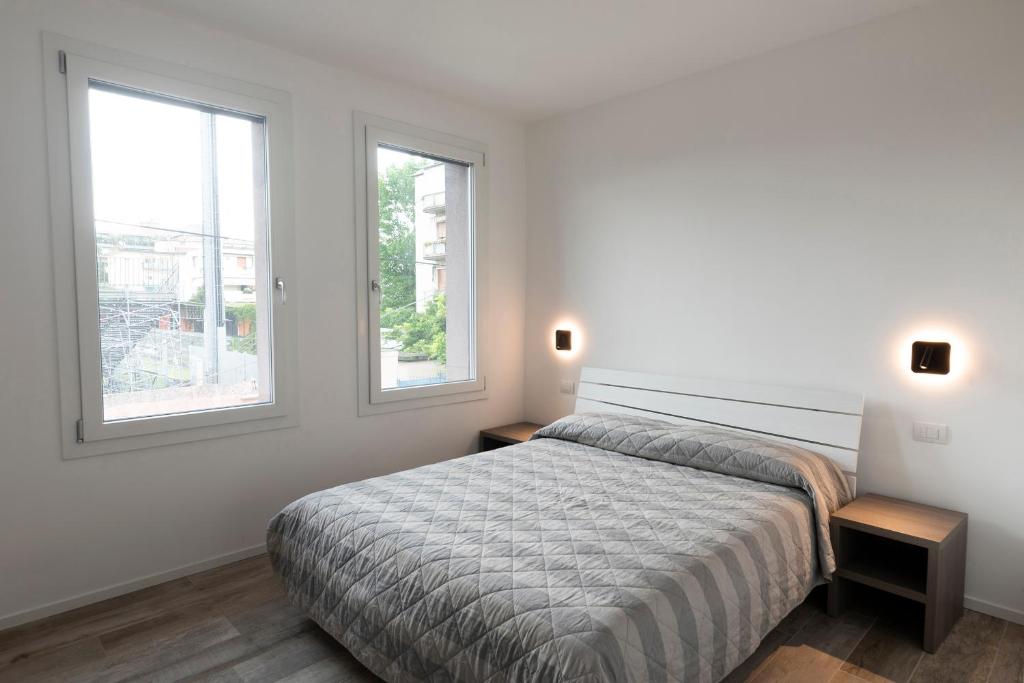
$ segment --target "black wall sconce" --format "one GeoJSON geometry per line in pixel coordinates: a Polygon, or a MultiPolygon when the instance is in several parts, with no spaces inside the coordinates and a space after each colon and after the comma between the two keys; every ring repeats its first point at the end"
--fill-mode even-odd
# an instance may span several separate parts
{"type": "Polygon", "coordinates": [[[915,341],[912,346],[911,370],[915,373],[921,373],[947,375],[950,371],[951,344],[944,342],[937,342],[915,341]]]}
{"type": "Polygon", "coordinates": [[[567,351],[572,349],[572,336],[570,330],[555,330],[555,350],[567,351]]]}

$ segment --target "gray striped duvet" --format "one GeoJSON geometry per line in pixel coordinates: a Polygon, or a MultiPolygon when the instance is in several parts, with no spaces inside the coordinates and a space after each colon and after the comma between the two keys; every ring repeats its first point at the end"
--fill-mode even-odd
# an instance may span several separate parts
{"type": "Polygon", "coordinates": [[[751,654],[764,636],[835,567],[828,534],[828,514],[851,497],[844,478],[828,459],[798,448],[715,429],[680,427],[635,416],[573,415],[542,430],[531,442],[314,493],[291,504],[272,520],[267,536],[271,557],[290,597],[376,674],[389,681],[717,681],[751,654]]]}

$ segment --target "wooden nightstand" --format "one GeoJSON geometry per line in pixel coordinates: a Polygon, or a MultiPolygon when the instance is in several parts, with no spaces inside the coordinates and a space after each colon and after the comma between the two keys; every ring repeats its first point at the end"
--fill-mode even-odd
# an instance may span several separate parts
{"type": "Polygon", "coordinates": [[[480,431],[480,448],[481,452],[503,447],[508,445],[521,443],[528,440],[543,425],[527,422],[522,422],[491,428],[480,431]]]}
{"type": "Polygon", "coordinates": [[[830,530],[837,561],[837,570],[828,590],[828,611],[831,616],[838,616],[844,608],[850,582],[862,584],[924,604],[924,624],[923,649],[934,653],[963,612],[967,527],[967,514],[876,495],[864,495],[831,516],[830,530]]]}

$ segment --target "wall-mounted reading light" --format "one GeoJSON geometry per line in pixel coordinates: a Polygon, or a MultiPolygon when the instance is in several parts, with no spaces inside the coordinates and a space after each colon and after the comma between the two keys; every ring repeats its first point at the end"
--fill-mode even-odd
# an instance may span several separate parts
{"type": "Polygon", "coordinates": [[[915,373],[921,373],[947,375],[950,371],[950,365],[951,345],[946,342],[915,341],[912,345],[911,356],[911,370],[915,373]]]}
{"type": "Polygon", "coordinates": [[[561,351],[567,351],[572,349],[572,335],[570,330],[559,329],[555,331],[555,349],[561,351]]]}

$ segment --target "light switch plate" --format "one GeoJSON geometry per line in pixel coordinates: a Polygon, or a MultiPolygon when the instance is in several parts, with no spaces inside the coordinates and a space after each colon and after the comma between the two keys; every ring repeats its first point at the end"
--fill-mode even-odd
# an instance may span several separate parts
{"type": "Polygon", "coordinates": [[[565,394],[570,394],[570,395],[575,393],[575,383],[570,380],[560,380],[560,393],[565,394]]]}
{"type": "Polygon", "coordinates": [[[948,425],[914,421],[913,426],[913,436],[914,440],[927,443],[942,444],[948,444],[950,440],[950,430],[948,425]]]}

